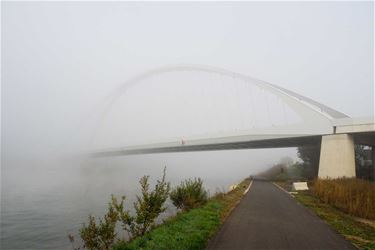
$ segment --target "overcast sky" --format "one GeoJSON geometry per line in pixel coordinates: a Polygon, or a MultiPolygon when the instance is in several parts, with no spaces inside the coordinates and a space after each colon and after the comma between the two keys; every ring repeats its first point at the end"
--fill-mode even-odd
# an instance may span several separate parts
{"type": "Polygon", "coordinates": [[[306,122],[278,97],[257,87],[250,82],[223,75],[199,72],[172,72],[148,78],[131,87],[127,85],[130,78],[158,67],[183,63],[205,65],[222,68],[267,81],[306,96],[353,117],[372,116],[374,112],[374,7],[372,2],[221,2],[46,2],[2,2],[1,19],[1,123],[1,197],[2,247],[12,249],[30,248],[36,244],[35,239],[39,239],[37,249],[65,249],[70,247],[66,234],[77,233],[88,214],[103,215],[110,194],[124,194],[132,200],[138,189],[137,179],[146,174],[154,181],[167,165],[167,179],[174,185],[186,178],[201,177],[211,192],[226,190],[229,186],[270,167],[286,156],[296,159],[296,148],[171,153],[101,158],[69,157],[84,149],[131,145],[172,138],[188,138],[192,135],[239,132],[243,130],[274,127],[305,122],[306,131],[317,129],[318,117],[311,122],[306,122]],[[107,106],[113,95],[117,96],[112,106],[107,106]],[[72,231],[74,224],[78,230],[72,231]]]}
{"type": "MultiPolygon", "coordinates": [[[[132,76],[160,66],[181,63],[205,64],[224,68],[270,82],[304,95],[354,117],[371,116],[374,112],[374,19],[373,2],[318,2],[260,3],[256,2],[238,3],[171,3],[136,3],[124,2],[110,3],[92,2],[88,3],[60,2],[2,2],[2,100],[3,144],[8,152],[42,150],[53,142],[57,145],[75,134],[78,126],[81,130],[86,116],[90,116],[109,94],[132,76]]],[[[166,122],[175,115],[171,113],[157,115],[158,110],[146,109],[156,103],[149,103],[141,113],[148,119],[140,131],[161,120],[166,122]]],[[[139,86],[138,92],[152,97],[153,90],[151,85],[139,86]]],[[[207,89],[202,98],[215,95],[215,85],[211,83],[201,89],[207,89]]],[[[190,119],[194,119],[195,109],[182,110],[176,103],[174,111],[178,114],[192,113],[190,119]]],[[[131,111],[115,119],[133,120],[139,117],[131,111]]],[[[250,110],[241,109],[236,118],[250,116],[250,110]]],[[[167,93],[177,93],[182,86],[170,86],[167,93]]],[[[202,112],[200,126],[210,128],[202,112]]],[[[217,113],[231,113],[231,109],[223,110],[207,107],[217,113]]],[[[237,95],[244,99],[249,97],[236,87],[237,95]]],[[[136,92],[127,94],[126,100],[137,98],[136,92]]],[[[226,129],[234,126],[229,118],[226,129]]],[[[190,130],[183,129],[184,137],[190,130]]],[[[165,97],[159,92],[160,101],[165,97]]],[[[202,80],[194,80],[203,86],[202,80]]],[[[199,90],[199,86],[192,87],[199,90]]]]}

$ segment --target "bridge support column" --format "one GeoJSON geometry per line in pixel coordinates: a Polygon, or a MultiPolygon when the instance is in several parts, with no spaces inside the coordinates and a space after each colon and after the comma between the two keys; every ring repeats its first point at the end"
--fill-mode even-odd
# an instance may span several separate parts
{"type": "Polygon", "coordinates": [[[318,178],[330,178],[351,177],[356,177],[355,168],[355,157],[354,142],[352,136],[348,134],[336,134],[332,135],[322,136],[319,166],[318,178]]]}

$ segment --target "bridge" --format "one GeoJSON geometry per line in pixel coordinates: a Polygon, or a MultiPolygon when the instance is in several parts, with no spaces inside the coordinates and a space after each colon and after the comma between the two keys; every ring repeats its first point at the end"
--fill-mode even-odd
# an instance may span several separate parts
{"type": "MultiPolygon", "coordinates": [[[[321,144],[321,150],[318,177],[323,178],[355,177],[355,144],[372,146],[373,163],[375,158],[375,125],[374,118],[358,119],[351,118],[347,115],[309,98],[267,82],[227,70],[213,67],[198,65],[176,65],[160,68],[146,72],[131,79],[123,85],[124,90],[156,75],[167,74],[171,72],[200,72],[219,75],[238,79],[272,94],[276,96],[299,116],[303,122],[273,126],[265,128],[252,128],[245,130],[199,136],[192,136],[184,138],[176,138],[164,141],[147,144],[122,147],[99,149],[91,154],[96,157],[102,157],[124,155],[199,151],[266,148],[294,147],[321,144]]],[[[117,90],[112,99],[113,101],[120,96],[123,90],[117,90]]],[[[111,101],[109,107],[114,103],[111,101]]]]}

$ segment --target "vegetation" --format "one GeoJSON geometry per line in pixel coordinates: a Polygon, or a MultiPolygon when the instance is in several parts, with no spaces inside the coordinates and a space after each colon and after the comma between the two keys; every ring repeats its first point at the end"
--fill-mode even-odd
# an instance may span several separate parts
{"type": "Polygon", "coordinates": [[[317,179],[320,153],[320,148],[317,144],[316,146],[306,146],[298,148],[298,155],[302,162],[297,162],[288,166],[280,162],[259,175],[274,181],[287,190],[291,190],[291,183],[297,179],[302,180],[307,180],[311,186],[311,191],[299,192],[295,197],[303,204],[311,208],[324,220],[332,226],[360,249],[375,249],[375,222],[370,220],[375,220],[375,184],[365,180],[373,180],[374,165],[369,164],[368,147],[355,145],[356,173],[357,177],[362,179],[353,178],[331,179],[317,179]]]}
{"type": "Polygon", "coordinates": [[[338,208],[343,211],[349,214],[360,217],[365,218],[371,219],[375,219],[375,183],[370,182],[354,178],[343,178],[334,180],[324,179],[318,179],[314,182],[312,192],[324,202],[338,208]]]}
{"type": "Polygon", "coordinates": [[[223,206],[218,202],[210,202],[204,207],[191,210],[187,213],[182,213],[171,219],[144,236],[136,238],[129,243],[122,243],[114,248],[120,250],[137,249],[204,249],[208,238],[216,231],[220,224],[220,212],[223,206]]]}
{"type": "Polygon", "coordinates": [[[281,158],[279,162],[268,169],[258,174],[257,176],[260,177],[270,180],[275,181],[300,180],[304,180],[306,179],[304,174],[305,170],[303,164],[298,162],[293,162],[293,160],[289,157],[283,157],[285,158],[281,158]]]}
{"type": "Polygon", "coordinates": [[[240,201],[243,196],[245,191],[248,187],[252,179],[248,178],[238,184],[236,188],[227,193],[218,193],[214,196],[212,200],[216,200],[223,204],[223,208],[220,215],[221,217],[221,221],[224,222],[224,221],[234,208],[240,201]]]}
{"type": "Polygon", "coordinates": [[[175,217],[168,220],[154,229],[145,234],[144,236],[135,238],[130,243],[122,242],[117,245],[113,248],[118,250],[139,249],[177,249],[181,250],[204,249],[206,246],[210,237],[217,231],[221,224],[242,197],[244,192],[250,183],[250,179],[246,179],[230,192],[226,194],[222,193],[218,193],[206,203],[203,207],[189,210],[189,211],[180,213],[175,217]]]}
{"type": "MultiPolygon", "coordinates": [[[[320,155],[320,144],[315,145],[298,147],[297,151],[298,157],[303,161],[298,164],[302,166],[302,176],[309,180],[313,180],[313,179],[317,178],[318,174],[320,155]]],[[[363,179],[371,181],[374,181],[374,174],[375,168],[373,163],[371,164],[370,148],[368,146],[360,145],[355,145],[355,160],[356,174],[357,178],[363,179]]]]}
{"type": "Polygon", "coordinates": [[[315,213],[329,224],[341,234],[349,240],[357,247],[360,249],[375,249],[375,229],[374,225],[370,225],[360,222],[351,216],[326,203],[323,202],[318,198],[313,195],[309,192],[300,192],[294,196],[299,202],[312,209],[315,213]]]}
{"type": "Polygon", "coordinates": [[[77,250],[82,249],[98,249],[102,250],[113,249],[204,249],[207,244],[210,237],[214,234],[226,217],[242,197],[244,192],[250,183],[250,179],[247,179],[241,183],[234,189],[228,193],[218,193],[213,197],[209,199],[207,192],[203,187],[203,181],[199,178],[186,180],[173,190],[170,197],[175,205],[183,210],[177,216],[167,219],[163,224],[156,226],[155,223],[156,218],[165,210],[164,204],[170,193],[170,184],[164,180],[166,173],[164,168],[162,179],[157,181],[154,189],[150,191],[149,184],[149,176],[145,176],[140,179],[141,190],[141,194],[133,205],[135,210],[134,216],[124,208],[125,196],[118,199],[112,195],[111,200],[108,205],[108,210],[104,217],[97,219],[90,214],[88,224],[83,224],[80,233],[84,246],[75,248],[74,243],[74,238],[71,234],[68,239],[72,242],[73,249],[77,250]],[[122,229],[130,235],[128,240],[123,239],[119,240],[117,236],[118,223],[120,223],[122,229]]]}
{"type": "MultiPolygon", "coordinates": [[[[258,176],[274,181],[299,180],[312,181],[318,177],[318,173],[320,156],[320,144],[314,144],[316,145],[301,146],[297,148],[297,154],[301,161],[294,162],[288,157],[283,158],[269,169],[259,174],[258,176]]],[[[375,176],[374,173],[375,170],[374,165],[371,161],[370,148],[367,146],[359,145],[355,145],[355,155],[356,177],[362,179],[373,181],[375,176]]]]}
{"type": "Polygon", "coordinates": [[[141,178],[140,183],[142,191],[142,196],[136,196],[137,200],[134,204],[134,208],[137,214],[134,217],[130,216],[128,212],[123,212],[122,206],[118,211],[120,214],[120,220],[121,220],[123,229],[129,232],[132,237],[136,237],[144,235],[148,230],[154,226],[155,220],[160,214],[166,210],[166,209],[163,205],[168,197],[170,189],[170,184],[165,181],[165,168],[162,179],[163,180],[158,180],[153,191],[149,191],[149,183],[148,185],[149,176],[145,176],[141,178]]]}
{"type": "Polygon", "coordinates": [[[366,180],[371,181],[375,181],[374,179],[375,175],[374,176],[375,168],[374,163],[372,163],[371,154],[371,150],[372,150],[369,146],[359,145],[355,145],[355,156],[356,174],[357,178],[365,179],[366,180]]]}
{"type": "MultiPolygon", "coordinates": [[[[103,219],[99,218],[99,223],[97,224],[95,217],[90,214],[88,224],[83,224],[83,226],[80,230],[80,235],[84,244],[82,248],[93,249],[112,249],[117,235],[115,231],[116,229],[117,222],[121,222],[123,229],[128,232],[130,238],[142,236],[152,228],[155,224],[156,219],[165,209],[163,205],[168,197],[170,189],[170,184],[165,181],[166,170],[164,170],[162,179],[157,181],[157,183],[152,191],[149,190],[149,176],[145,176],[140,179],[140,183],[142,192],[142,196],[137,196],[137,200],[134,204],[135,214],[133,217],[128,210],[124,210],[125,195],[123,196],[119,202],[113,195],[111,201],[108,205],[108,210],[103,219]]],[[[81,249],[81,247],[75,248],[74,245],[74,237],[69,234],[69,239],[72,244],[74,249],[81,249]]]]}
{"type": "Polygon", "coordinates": [[[297,153],[298,157],[303,161],[300,164],[302,168],[302,176],[309,180],[311,180],[317,177],[318,175],[319,164],[320,156],[320,146],[321,145],[318,144],[314,145],[297,147],[297,153]]]}
{"type": "MultiPolygon", "coordinates": [[[[112,195],[112,201],[108,205],[108,211],[105,215],[103,219],[99,219],[99,225],[96,224],[95,217],[89,215],[89,222],[87,226],[84,224],[80,231],[80,235],[84,243],[84,247],[91,249],[110,249],[114,242],[116,235],[115,230],[117,221],[119,217],[117,216],[119,215],[115,208],[116,199],[112,195]]],[[[70,238],[73,244],[74,239],[70,238]]],[[[123,201],[125,198],[123,196],[123,201]]]]}
{"type": "Polygon", "coordinates": [[[170,194],[170,198],[175,206],[180,209],[184,210],[188,210],[199,207],[203,205],[207,202],[208,196],[207,191],[203,187],[203,181],[199,177],[194,179],[188,179],[183,182],[178,186],[172,190],[170,194]]]}

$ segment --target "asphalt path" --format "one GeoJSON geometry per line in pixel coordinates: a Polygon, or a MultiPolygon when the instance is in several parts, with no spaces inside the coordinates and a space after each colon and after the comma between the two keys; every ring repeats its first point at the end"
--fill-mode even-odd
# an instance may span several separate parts
{"type": "Polygon", "coordinates": [[[294,200],[291,196],[270,182],[260,181],[254,181],[249,191],[243,198],[240,203],[233,211],[227,219],[219,231],[210,242],[207,249],[226,249],[230,250],[245,249],[348,249],[356,249],[353,245],[336,232],[327,224],[315,215],[308,209],[294,200]]]}

